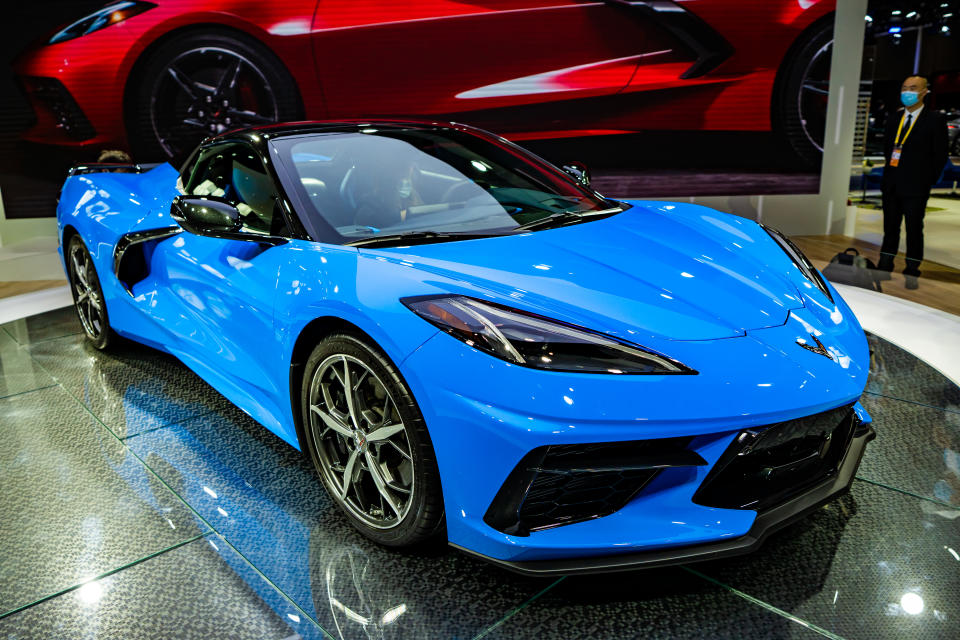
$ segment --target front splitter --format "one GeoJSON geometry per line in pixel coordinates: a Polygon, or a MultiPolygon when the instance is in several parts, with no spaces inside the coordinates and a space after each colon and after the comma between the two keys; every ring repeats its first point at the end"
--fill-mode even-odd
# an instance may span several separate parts
{"type": "Polygon", "coordinates": [[[579,574],[617,572],[698,562],[746,554],[757,550],[770,535],[804,517],[824,504],[846,493],[852,484],[867,444],[876,437],[875,431],[867,424],[866,430],[854,437],[840,467],[834,475],[804,493],[759,514],[749,532],[737,538],[702,544],[615,555],[518,562],[492,558],[451,543],[453,547],[491,563],[521,574],[546,577],[579,574]]]}

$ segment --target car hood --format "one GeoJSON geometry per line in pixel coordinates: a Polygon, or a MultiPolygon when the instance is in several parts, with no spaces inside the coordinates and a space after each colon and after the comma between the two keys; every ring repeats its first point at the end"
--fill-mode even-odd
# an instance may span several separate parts
{"type": "Polygon", "coordinates": [[[671,340],[702,340],[739,336],[748,330],[784,325],[790,310],[804,307],[796,286],[788,275],[791,262],[758,224],[698,206],[640,203],[628,211],[605,219],[555,229],[502,237],[381,249],[361,248],[360,256],[391,262],[416,271],[410,276],[441,290],[486,298],[606,332],[634,341],[647,337],[671,340]]]}

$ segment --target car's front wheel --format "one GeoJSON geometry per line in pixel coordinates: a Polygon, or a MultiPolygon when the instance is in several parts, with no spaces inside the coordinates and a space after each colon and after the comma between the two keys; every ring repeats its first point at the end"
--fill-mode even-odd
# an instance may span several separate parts
{"type": "Polygon", "coordinates": [[[112,335],[105,301],[100,281],[90,254],[85,244],[79,235],[73,235],[69,241],[66,252],[69,281],[75,307],[86,337],[95,348],[103,351],[110,344],[112,335]]]}
{"type": "Polygon", "coordinates": [[[411,392],[395,367],[380,351],[365,340],[349,334],[335,334],[321,341],[307,361],[301,391],[301,404],[307,451],[329,494],[347,515],[354,526],[369,538],[388,546],[407,546],[419,543],[438,535],[443,529],[444,515],[439,473],[431,441],[421,414],[411,392]]]}

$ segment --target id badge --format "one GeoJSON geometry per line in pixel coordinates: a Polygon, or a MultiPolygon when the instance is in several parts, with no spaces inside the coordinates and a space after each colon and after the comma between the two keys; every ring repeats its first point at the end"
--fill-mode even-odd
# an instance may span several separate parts
{"type": "Polygon", "coordinates": [[[892,151],[890,160],[889,165],[892,167],[898,167],[899,161],[901,154],[901,148],[895,147],[892,151]]]}

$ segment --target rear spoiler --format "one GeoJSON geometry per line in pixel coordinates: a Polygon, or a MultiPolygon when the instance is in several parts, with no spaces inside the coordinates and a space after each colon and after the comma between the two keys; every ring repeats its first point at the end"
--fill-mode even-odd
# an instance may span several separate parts
{"type": "Polygon", "coordinates": [[[68,176],[82,175],[94,173],[143,173],[152,169],[163,163],[138,163],[134,164],[112,163],[86,163],[84,164],[75,165],[68,171],[68,176]]]}

